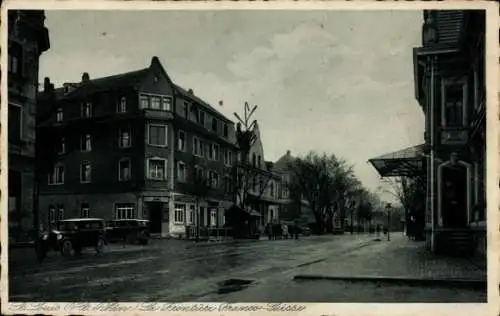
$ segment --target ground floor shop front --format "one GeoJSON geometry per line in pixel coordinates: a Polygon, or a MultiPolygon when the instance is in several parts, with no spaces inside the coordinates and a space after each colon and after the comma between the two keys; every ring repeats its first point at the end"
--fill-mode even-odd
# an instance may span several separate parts
{"type": "Polygon", "coordinates": [[[40,196],[39,207],[40,225],[45,229],[55,226],[57,220],[72,218],[89,217],[98,217],[106,220],[119,219],[144,219],[149,220],[150,230],[152,236],[168,238],[185,238],[193,235],[194,231],[214,230],[225,226],[225,212],[232,204],[229,200],[199,199],[193,196],[164,191],[146,191],[144,192],[128,192],[116,194],[45,194],[40,196]]]}

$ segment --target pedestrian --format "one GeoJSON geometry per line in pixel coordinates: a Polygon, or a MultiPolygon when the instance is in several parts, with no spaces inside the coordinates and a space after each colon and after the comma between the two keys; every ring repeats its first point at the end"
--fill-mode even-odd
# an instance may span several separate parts
{"type": "Polygon", "coordinates": [[[288,226],[286,224],[282,224],[284,225],[282,226],[284,239],[288,239],[288,226]]]}

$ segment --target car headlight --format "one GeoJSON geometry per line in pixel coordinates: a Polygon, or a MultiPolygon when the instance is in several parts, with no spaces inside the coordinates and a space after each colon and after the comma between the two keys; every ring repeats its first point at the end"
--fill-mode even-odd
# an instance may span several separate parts
{"type": "Polygon", "coordinates": [[[64,237],[60,234],[57,235],[57,240],[60,240],[64,237]]]}

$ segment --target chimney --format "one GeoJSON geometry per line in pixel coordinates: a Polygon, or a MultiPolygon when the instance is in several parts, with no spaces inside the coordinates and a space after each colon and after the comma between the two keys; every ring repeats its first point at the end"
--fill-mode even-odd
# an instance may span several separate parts
{"type": "Polygon", "coordinates": [[[193,89],[189,89],[188,92],[189,94],[194,95],[194,93],[193,89]]]}
{"type": "Polygon", "coordinates": [[[50,91],[51,84],[50,79],[49,77],[45,77],[44,80],[44,90],[42,91],[46,92],[50,91]]]}
{"type": "Polygon", "coordinates": [[[287,150],[286,153],[287,156],[291,156],[291,151],[289,150],[287,150]]]}
{"type": "Polygon", "coordinates": [[[151,65],[156,64],[160,64],[159,59],[157,56],[153,56],[151,60],[151,65]]]}
{"type": "Polygon", "coordinates": [[[85,83],[89,81],[90,80],[89,78],[89,74],[86,72],[85,71],[82,75],[82,83],[85,83]]]}

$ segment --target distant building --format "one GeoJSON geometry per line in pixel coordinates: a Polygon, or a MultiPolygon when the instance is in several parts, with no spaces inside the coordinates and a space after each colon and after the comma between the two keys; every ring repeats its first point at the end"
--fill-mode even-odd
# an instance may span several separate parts
{"type": "Polygon", "coordinates": [[[224,226],[224,209],[232,204],[230,173],[236,157],[235,134],[234,123],[196,95],[191,89],[187,90],[174,84],[157,57],[153,57],[150,66],[142,69],[103,78],[91,79],[89,73],[84,73],[80,82],[64,84],[62,88],[54,89],[49,79],[45,79],[45,89],[40,98],[39,133],[43,136],[38,144],[45,149],[45,156],[37,158],[51,163],[41,167],[40,200],[40,213],[46,226],[61,218],[78,217],[101,217],[107,220],[133,218],[149,219],[151,233],[163,236],[182,237],[188,232],[188,227],[198,226],[220,227],[224,226]]]}
{"type": "Polygon", "coordinates": [[[35,10],[8,10],[8,156],[8,188],[9,236],[15,239],[28,237],[25,233],[33,227],[33,213],[35,150],[36,133],[35,122],[37,109],[36,105],[39,67],[39,56],[50,48],[48,31],[44,24],[45,16],[43,11],[35,10]]]}
{"type": "Polygon", "coordinates": [[[273,166],[273,171],[280,175],[282,184],[281,189],[280,204],[280,215],[282,220],[291,221],[299,220],[301,224],[315,223],[315,219],[309,204],[302,196],[298,197],[290,188],[291,181],[293,181],[294,174],[293,165],[295,157],[292,156],[290,149],[285,154],[276,161],[273,166]]]}
{"type": "Polygon", "coordinates": [[[273,164],[265,160],[264,151],[258,123],[256,121],[253,130],[255,139],[248,152],[248,161],[246,163],[240,163],[240,168],[244,168],[238,173],[249,179],[241,179],[238,190],[245,190],[245,197],[241,193],[237,195],[236,205],[242,205],[238,199],[245,198],[245,204],[252,209],[245,210],[254,215],[250,225],[250,229],[251,233],[260,230],[269,223],[278,223],[280,219],[279,210],[281,179],[280,175],[274,172],[273,164]]]}

